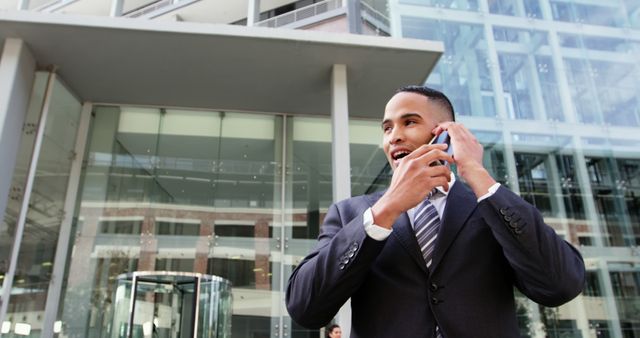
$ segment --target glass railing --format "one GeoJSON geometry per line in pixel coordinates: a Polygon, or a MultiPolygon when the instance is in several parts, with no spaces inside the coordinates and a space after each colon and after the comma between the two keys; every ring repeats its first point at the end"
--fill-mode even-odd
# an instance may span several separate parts
{"type": "Polygon", "coordinates": [[[276,28],[288,25],[299,21],[343,7],[343,0],[326,0],[314,4],[267,19],[256,23],[256,26],[276,28]]]}
{"type": "Polygon", "coordinates": [[[202,0],[181,0],[177,1],[173,0],[157,0],[137,8],[133,9],[122,14],[122,16],[127,17],[134,18],[146,16],[150,16],[153,17],[159,15],[165,14],[169,12],[192,4],[202,0]]]}

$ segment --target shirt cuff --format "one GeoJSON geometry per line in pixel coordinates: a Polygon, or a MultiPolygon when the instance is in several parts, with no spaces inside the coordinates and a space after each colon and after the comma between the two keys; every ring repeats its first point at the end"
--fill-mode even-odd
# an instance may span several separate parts
{"type": "Polygon", "coordinates": [[[486,199],[492,196],[498,189],[501,185],[501,184],[496,182],[496,183],[491,186],[488,190],[488,192],[477,199],[477,201],[478,203],[485,199],[486,199]]]}
{"type": "Polygon", "coordinates": [[[379,226],[373,223],[373,215],[370,207],[363,213],[363,219],[364,229],[367,235],[373,239],[378,241],[382,241],[388,238],[392,231],[392,229],[387,229],[379,226]]]}

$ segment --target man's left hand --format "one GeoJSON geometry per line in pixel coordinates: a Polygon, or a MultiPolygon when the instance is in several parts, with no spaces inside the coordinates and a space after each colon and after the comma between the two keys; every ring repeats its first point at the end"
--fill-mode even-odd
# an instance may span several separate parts
{"type": "Polygon", "coordinates": [[[452,122],[445,122],[438,125],[432,132],[435,136],[444,130],[448,131],[451,141],[451,145],[453,149],[453,158],[458,170],[458,174],[466,181],[473,190],[478,198],[487,193],[488,189],[496,182],[484,167],[482,162],[483,160],[483,147],[476,138],[463,124],[452,122]]]}

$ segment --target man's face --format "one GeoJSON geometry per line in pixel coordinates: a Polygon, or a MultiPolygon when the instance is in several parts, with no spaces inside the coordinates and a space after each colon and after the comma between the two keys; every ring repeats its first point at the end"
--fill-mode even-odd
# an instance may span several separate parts
{"type": "Polygon", "coordinates": [[[397,168],[400,159],[407,155],[422,145],[428,143],[434,135],[431,132],[437,125],[440,122],[444,121],[444,114],[439,106],[433,103],[426,97],[419,94],[407,92],[400,92],[393,96],[386,105],[382,126],[383,134],[383,149],[390,164],[393,169],[397,168]]]}

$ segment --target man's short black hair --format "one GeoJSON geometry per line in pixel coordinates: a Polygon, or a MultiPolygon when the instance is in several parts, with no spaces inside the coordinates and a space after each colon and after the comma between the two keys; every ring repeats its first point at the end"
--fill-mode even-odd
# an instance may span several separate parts
{"type": "Polygon", "coordinates": [[[445,94],[435,89],[426,86],[416,85],[409,85],[397,89],[396,93],[405,92],[414,93],[422,95],[430,99],[444,108],[446,112],[450,114],[451,121],[455,121],[455,115],[452,103],[450,101],[445,94]]]}

